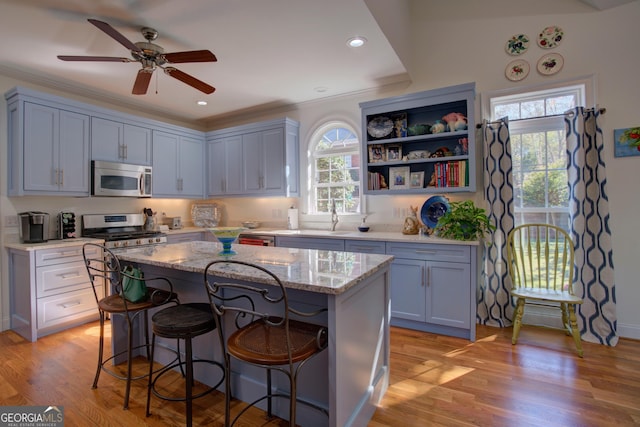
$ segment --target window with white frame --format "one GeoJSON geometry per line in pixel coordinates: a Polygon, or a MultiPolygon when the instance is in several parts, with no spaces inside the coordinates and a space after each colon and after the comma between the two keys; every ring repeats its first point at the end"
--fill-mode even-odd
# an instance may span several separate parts
{"type": "Polygon", "coordinates": [[[361,208],[360,153],[360,142],[354,130],[347,123],[337,122],[330,122],[321,126],[315,131],[309,144],[309,148],[311,171],[310,199],[310,213],[321,214],[330,212],[332,201],[335,201],[337,213],[359,213],[361,208]]]}
{"type": "Polygon", "coordinates": [[[586,84],[582,83],[529,92],[518,93],[490,98],[490,108],[492,120],[508,116],[512,155],[513,171],[515,224],[519,225],[525,223],[548,223],[569,229],[567,163],[564,121],[564,112],[572,108],[585,105],[586,84]]]}

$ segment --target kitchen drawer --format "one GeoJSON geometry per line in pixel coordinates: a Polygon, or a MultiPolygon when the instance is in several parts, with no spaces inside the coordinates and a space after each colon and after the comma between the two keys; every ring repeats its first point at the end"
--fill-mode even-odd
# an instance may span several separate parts
{"type": "Polygon", "coordinates": [[[386,242],[386,254],[394,256],[398,258],[438,261],[466,263],[470,263],[470,250],[469,246],[460,245],[438,244],[423,244],[394,242],[386,242]]]}
{"type": "Polygon", "coordinates": [[[49,265],[36,268],[36,275],[37,297],[41,298],[61,293],[90,287],[90,282],[86,268],[83,261],[76,261],[62,264],[49,265]]]}
{"type": "Polygon", "coordinates": [[[344,240],[340,239],[322,238],[294,237],[286,237],[276,236],[276,247],[284,247],[306,249],[328,250],[333,251],[344,251],[344,240]]]}
{"type": "MultiPolygon", "coordinates": [[[[98,312],[92,288],[85,289],[64,293],[37,300],[37,306],[38,330],[52,327],[57,325],[69,323],[94,316],[98,319],[98,312]]],[[[101,287],[95,289],[103,294],[101,287]]]]}
{"type": "Polygon", "coordinates": [[[386,246],[384,241],[378,241],[356,240],[345,240],[345,251],[350,252],[368,253],[375,254],[385,254],[386,246]]]}
{"type": "MultiPolygon", "coordinates": [[[[78,244],[78,246],[37,250],[35,255],[37,267],[57,264],[78,261],[83,262],[82,244],[78,244]]],[[[94,247],[90,247],[87,252],[93,256],[97,255],[98,248],[94,247]]]]}

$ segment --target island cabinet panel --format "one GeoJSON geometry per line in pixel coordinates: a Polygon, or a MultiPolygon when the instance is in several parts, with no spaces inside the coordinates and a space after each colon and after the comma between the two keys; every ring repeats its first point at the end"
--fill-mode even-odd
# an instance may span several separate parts
{"type": "MultiPolygon", "coordinates": [[[[82,256],[82,242],[77,244],[68,244],[59,248],[39,249],[30,251],[9,247],[9,278],[11,297],[11,328],[28,340],[35,341],[39,337],[99,318],[94,294],[82,256]]],[[[104,295],[104,286],[100,285],[96,290],[100,298],[104,295]]],[[[91,249],[96,256],[98,248],[91,249]]]]}
{"type": "Polygon", "coordinates": [[[416,194],[452,192],[475,192],[476,151],[474,110],[475,83],[468,83],[460,85],[361,103],[362,130],[363,190],[365,194],[416,194]]]}
{"type": "Polygon", "coordinates": [[[188,232],[190,233],[185,233],[167,234],[167,243],[180,243],[185,242],[204,241],[208,240],[206,235],[211,233],[207,232],[188,232]]]}
{"type": "Polygon", "coordinates": [[[9,137],[8,144],[10,161],[8,165],[9,169],[9,195],[48,195],[89,196],[89,116],[34,102],[16,102],[9,109],[9,137]]]}
{"type": "Polygon", "coordinates": [[[391,307],[392,325],[467,338],[475,341],[476,286],[477,282],[475,273],[477,263],[475,246],[426,244],[387,242],[387,254],[395,256],[391,268],[391,307]]]}
{"type": "Polygon", "coordinates": [[[154,171],[152,192],[154,197],[202,198],[204,193],[204,180],[203,173],[204,163],[203,159],[204,149],[204,140],[193,137],[153,130],[153,165],[154,171]]]}
{"type": "Polygon", "coordinates": [[[298,195],[299,170],[298,123],[290,119],[284,119],[262,122],[214,131],[207,133],[208,184],[207,193],[208,197],[225,196],[282,196],[289,197],[298,195]]]}
{"type": "Polygon", "coordinates": [[[97,117],[91,117],[91,156],[92,160],[96,160],[118,162],[140,165],[152,165],[152,160],[151,156],[152,148],[152,132],[150,128],[143,127],[97,117]]]}

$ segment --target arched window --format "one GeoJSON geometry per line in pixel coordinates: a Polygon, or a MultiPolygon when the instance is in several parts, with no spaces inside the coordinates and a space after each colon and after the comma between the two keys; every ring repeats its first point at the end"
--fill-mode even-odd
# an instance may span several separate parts
{"type": "Polygon", "coordinates": [[[332,201],[335,201],[337,213],[360,213],[361,206],[360,153],[360,142],[355,132],[348,124],[341,122],[330,122],[322,125],[314,132],[309,145],[311,177],[309,200],[310,213],[321,214],[330,212],[332,201]]]}

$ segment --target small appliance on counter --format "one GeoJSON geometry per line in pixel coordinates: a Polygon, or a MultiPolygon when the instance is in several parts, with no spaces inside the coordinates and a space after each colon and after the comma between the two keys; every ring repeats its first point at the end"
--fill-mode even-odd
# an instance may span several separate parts
{"type": "Polygon", "coordinates": [[[70,212],[60,212],[58,215],[58,239],[66,239],[73,238],[77,237],[76,232],[76,221],[75,214],[70,212]]]}
{"type": "Polygon", "coordinates": [[[168,228],[173,230],[176,229],[181,229],[182,227],[181,217],[180,216],[174,217],[165,217],[167,216],[163,217],[164,224],[168,226],[168,228]]]}
{"type": "Polygon", "coordinates": [[[49,214],[44,212],[31,211],[27,212],[18,213],[19,221],[19,236],[22,243],[39,243],[48,241],[49,233],[49,214]]]}

